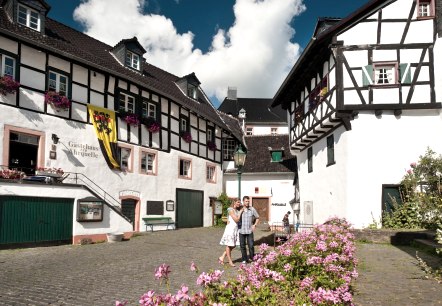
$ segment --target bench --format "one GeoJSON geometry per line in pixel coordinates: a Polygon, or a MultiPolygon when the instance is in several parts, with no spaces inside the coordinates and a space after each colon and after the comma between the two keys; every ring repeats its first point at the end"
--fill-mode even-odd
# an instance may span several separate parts
{"type": "Polygon", "coordinates": [[[153,233],[153,226],[156,225],[166,225],[168,231],[169,227],[170,226],[174,227],[171,229],[175,229],[175,223],[172,219],[171,217],[145,217],[147,218],[142,218],[146,227],[146,232],[149,225],[153,233]]]}

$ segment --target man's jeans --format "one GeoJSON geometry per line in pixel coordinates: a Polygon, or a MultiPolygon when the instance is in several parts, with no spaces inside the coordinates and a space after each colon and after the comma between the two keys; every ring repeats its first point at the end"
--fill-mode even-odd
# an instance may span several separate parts
{"type": "Polygon", "coordinates": [[[254,255],[254,236],[253,232],[250,234],[243,234],[239,233],[240,246],[242,257],[242,261],[248,261],[247,253],[246,248],[246,244],[247,242],[249,253],[250,258],[248,259],[253,260],[254,255]]]}

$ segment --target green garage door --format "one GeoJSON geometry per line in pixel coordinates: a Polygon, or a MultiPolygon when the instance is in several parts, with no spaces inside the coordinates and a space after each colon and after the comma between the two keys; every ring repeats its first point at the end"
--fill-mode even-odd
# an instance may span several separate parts
{"type": "Polygon", "coordinates": [[[203,227],[203,191],[190,190],[184,189],[176,189],[176,228],[184,228],[203,227]]]}
{"type": "Polygon", "coordinates": [[[73,211],[73,207],[74,199],[55,198],[22,197],[16,196],[0,196],[0,244],[16,244],[27,243],[72,241],[73,211]]]}

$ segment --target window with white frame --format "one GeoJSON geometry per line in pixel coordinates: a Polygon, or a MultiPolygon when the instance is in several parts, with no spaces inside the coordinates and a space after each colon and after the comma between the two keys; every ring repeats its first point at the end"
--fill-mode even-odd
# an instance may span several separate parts
{"type": "Polygon", "coordinates": [[[144,118],[150,117],[156,119],[156,113],[157,105],[154,103],[146,101],[143,101],[142,104],[142,117],[146,117],[144,118]]]}
{"type": "Polygon", "coordinates": [[[133,151],[129,148],[124,147],[120,147],[118,148],[120,159],[121,170],[126,171],[131,171],[131,151],[133,151]]]}
{"type": "Polygon", "coordinates": [[[272,136],[276,136],[277,134],[278,128],[272,127],[271,130],[271,134],[272,136]]]}
{"type": "Polygon", "coordinates": [[[377,85],[396,84],[397,82],[397,65],[393,64],[374,64],[374,79],[375,77],[374,83],[377,85]]]}
{"type": "Polygon", "coordinates": [[[140,161],[141,171],[142,173],[151,174],[156,174],[156,166],[155,168],[156,162],[156,154],[151,152],[142,151],[141,154],[141,163],[140,161]]]}
{"type": "Polygon", "coordinates": [[[223,152],[223,156],[224,160],[233,160],[233,158],[236,146],[236,141],[233,139],[223,139],[223,144],[222,148],[223,152]]]}
{"type": "Polygon", "coordinates": [[[119,96],[119,110],[125,111],[131,113],[135,113],[135,97],[122,93],[120,93],[119,96]]]}
{"type": "Polygon", "coordinates": [[[214,128],[212,127],[208,127],[207,130],[207,135],[206,133],[207,139],[205,140],[210,141],[214,141],[214,128]]]}
{"type": "Polygon", "coordinates": [[[215,178],[216,171],[216,167],[213,165],[207,165],[206,170],[206,178],[207,182],[214,183],[216,182],[216,176],[215,178]]]}
{"type": "Polygon", "coordinates": [[[435,15],[434,12],[434,0],[417,0],[417,10],[418,8],[417,16],[420,17],[432,17],[435,15]]]}
{"type": "Polygon", "coordinates": [[[51,71],[49,71],[48,90],[57,92],[61,95],[66,96],[68,95],[68,78],[67,76],[57,72],[51,71]]]}
{"type": "Polygon", "coordinates": [[[18,23],[35,30],[40,31],[41,19],[40,14],[36,11],[24,6],[19,4],[18,7],[18,23]]]}
{"type": "Polygon", "coordinates": [[[189,130],[189,121],[188,117],[184,116],[181,116],[180,121],[180,131],[183,132],[188,132],[189,130]]]}
{"type": "Polygon", "coordinates": [[[248,136],[252,136],[253,134],[253,127],[246,127],[246,135],[248,136]]]}
{"type": "Polygon", "coordinates": [[[188,90],[187,92],[188,96],[194,99],[197,99],[197,90],[196,86],[192,85],[193,84],[188,84],[188,90]]]}
{"type": "Polygon", "coordinates": [[[140,68],[140,56],[130,51],[127,51],[126,54],[126,65],[137,70],[141,69],[140,68]]]}
{"type": "Polygon", "coordinates": [[[182,178],[190,179],[191,177],[191,161],[186,159],[180,159],[179,162],[179,177],[182,178]]]}
{"type": "Polygon", "coordinates": [[[15,79],[15,59],[11,57],[4,55],[2,55],[1,60],[1,76],[9,76],[14,79],[15,79]]]}

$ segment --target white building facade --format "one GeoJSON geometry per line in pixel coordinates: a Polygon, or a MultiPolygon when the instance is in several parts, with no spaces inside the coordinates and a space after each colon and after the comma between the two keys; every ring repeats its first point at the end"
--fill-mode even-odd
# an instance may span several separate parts
{"type": "Polygon", "coordinates": [[[441,0],[423,1],[399,0],[395,1],[371,1],[343,20],[320,19],[313,38],[274,97],[273,106],[282,105],[290,116],[290,130],[289,139],[292,152],[297,156],[299,177],[300,217],[304,222],[321,223],[331,216],[345,217],[358,229],[380,221],[388,188],[397,185],[410,167],[428,147],[437,152],[442,152],[442,140],[436,134],[442,130],[442,50],[440,38],[442,34],[441,0]]]}
{"type": "MultiPolygon", "coordinates": [[[[11,180],[2,175],[0,187],[0,205],[4,208],[0,220],[9,220],[14,216],[32,224],[32,216],[23,217],[27,209],[41,209],[40,214],[50,213],[70,219],[70,226],[59,238],[44,237],[30,242],[24,232],[15,242],[12,228],[3,223],[2,231],[10,233],[0,239],[0,244],[33,242],[71,239],[73,243],[80,243],[82,239],[103,240],[109,232],[121,232],[129,236],[136,232],[146,230],[142,218],[170,218],[176,227],[212,226],[212,199],[222,192],[222,165],[223,157],[222,142],[226,140],[237,144],[243,138],[238,124],[231,130],[202,91],[199,81],[193,73],[180,78],[147,63],[143,56],[145,51],[136,38],[122,40],[113,48],[46,17],[49,7],[45,1],[6,1],[0,8],[0,52],[2,81],[9,77],[21,83],[17,91],[0,93],[0,164],[3,170],[13,169],[25,172],[27,176],[24,180],[11,180]],[[69,99],[68,108],[47,99],[50,93],[69,99]],[[91,216],[91,220],[81,219],[82,209],[93,211],[97,217],[91,216]],[[47,173],[44,183],[39,181],[38,171],[47,173]],[[67,202],[70,208],[66,210],[56,208],[67,202]],[[63,171],[62,177],[56,176],[56,168],[63,171]],[[78,204],[90,201],[92,206],[82,206],[78,204]],[[52,205],[53,199],[67,199],[52,205]],[[103,206],[94,206],[95,201],[101,202],[103,206]],[[30,198],[40,199],[36,205],[30,198]],[[25,13],[33,18],[22,19],[25,13]],[[21,200],[24,204],[21,209],[18,204],[21,200]],[[44,203],[49,210],[42,209],[44,203]]],[[[29,232],[38,230],[34,227],[24,225],[29,232]]],[[[58,231],[46,226],[42,232],[58,231]]],[[[162,224],[154,229],[166,229],[162,224]]]]}

